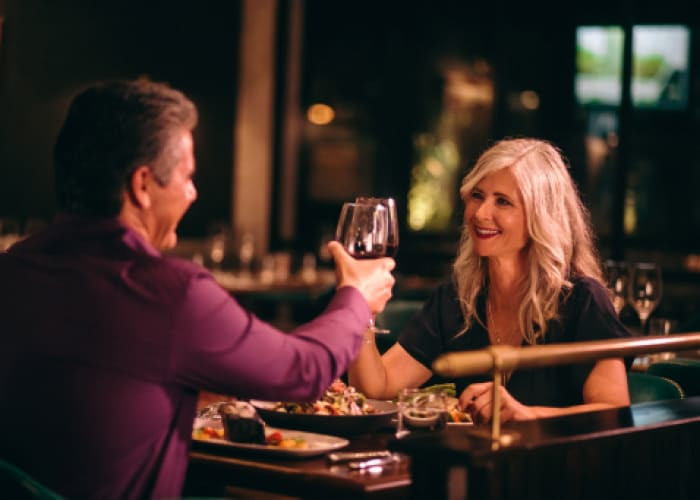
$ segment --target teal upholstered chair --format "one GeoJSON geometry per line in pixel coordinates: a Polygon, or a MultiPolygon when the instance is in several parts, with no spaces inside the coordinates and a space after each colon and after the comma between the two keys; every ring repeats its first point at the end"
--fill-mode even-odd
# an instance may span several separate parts
{"type": "Polygon", "coordinates": [[[700,360],[680,357],[656,362],[650,365],[646,373],[659,376],[663,376],[676,382],[682,387],[686,397],[700,396],[700,360]]]}
{"type": "Polygon", "coordinates": [[[19,468],[1,459],[0,460],[0,496],[17,500],[60,500],[64,498],[48,488],[19,468]]]}
{"type": "Polygon", "coordinates": [[[376,317],[376,325],[381,328],[385,328],[390,330],[391,334],[376,334],[378,350],[382,353],[394,344],[399,334],[404,327],[410,320],[422,307],[424,301],[416,300],[395,299],[388,302],[384,310],[376,317]]]}
{"type": "Polygon", "coordinates": [[[628,385],[631,404],[672,399],[682,399],[684,396],[684,392],[681,386],[676,382],[668,378],[646,373],[628,372],[628,385]]]}

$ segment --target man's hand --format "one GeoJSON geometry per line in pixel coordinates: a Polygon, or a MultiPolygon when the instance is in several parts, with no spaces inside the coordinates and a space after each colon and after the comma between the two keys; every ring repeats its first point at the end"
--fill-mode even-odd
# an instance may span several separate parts
{"type": "Polygon", "coordinates": [[[358,260],[351,257],[344,249],[341,244],[332,240],[328,245],[328,249],[334,260],[338,287],[347,286],[352,286],[358,289],[367,302],[372,314],[376,314],[382,311],[386,303],[392,296],[391,290],[396,280],[391,273],[395,266],[395,260],[387,257],[375,259],[358,260]]]}

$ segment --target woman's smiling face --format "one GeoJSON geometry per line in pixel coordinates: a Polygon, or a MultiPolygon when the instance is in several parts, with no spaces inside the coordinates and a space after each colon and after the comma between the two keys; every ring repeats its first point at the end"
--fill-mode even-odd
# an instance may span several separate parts
{"type": "Polygon", "coordinates": [[[515,178],[510,168],[504,168],[485,176],[466,196],[465,203],[464,220],[468,227],[475,252],[481,257],[515,257],[519,256],[527,244],[529,238],[526,226],[526,218],[524,202],[515,178]]]}

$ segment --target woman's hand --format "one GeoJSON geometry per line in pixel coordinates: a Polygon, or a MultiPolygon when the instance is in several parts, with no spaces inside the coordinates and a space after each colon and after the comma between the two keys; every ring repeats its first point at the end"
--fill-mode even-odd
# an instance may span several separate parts
{"type": "MultiPolygon", "coordinates": [[[[470,384],[461,394],[459,400],[459,408],[471,415],[472,419],[476,424],[490,422],[493,414],[492,399],[492,382],[470,384]]],[[[501,422],[506,422],[510,420],[526,420],[538,418],[535,411],[529,407],[520,403],[502,386],[500,388],[500,418],[501,422]]]]}

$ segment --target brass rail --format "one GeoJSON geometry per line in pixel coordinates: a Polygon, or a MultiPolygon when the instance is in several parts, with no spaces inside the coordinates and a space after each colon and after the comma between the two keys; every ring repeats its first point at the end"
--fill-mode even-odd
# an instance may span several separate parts
{"type": "Polygon", "coordinates": [[[495,449],[506,442],[501,439],[500,426],[500,387],[503,373],[519,368],[527,368],[590,362],[605,358],[626,357],[665,351],[689,350],[700,347],[700,332],[689,333],[646,337],[634,337],[621,339],[551,344],[547,345],[518,347],[508,346],[490,346],[481,350],[447,353],[437,358],[433,364],[433,370],[440,375],[448,377],[466,376],[489,373],[494,377],[492,400],[493,412],[490,438],[495,449]]]}

